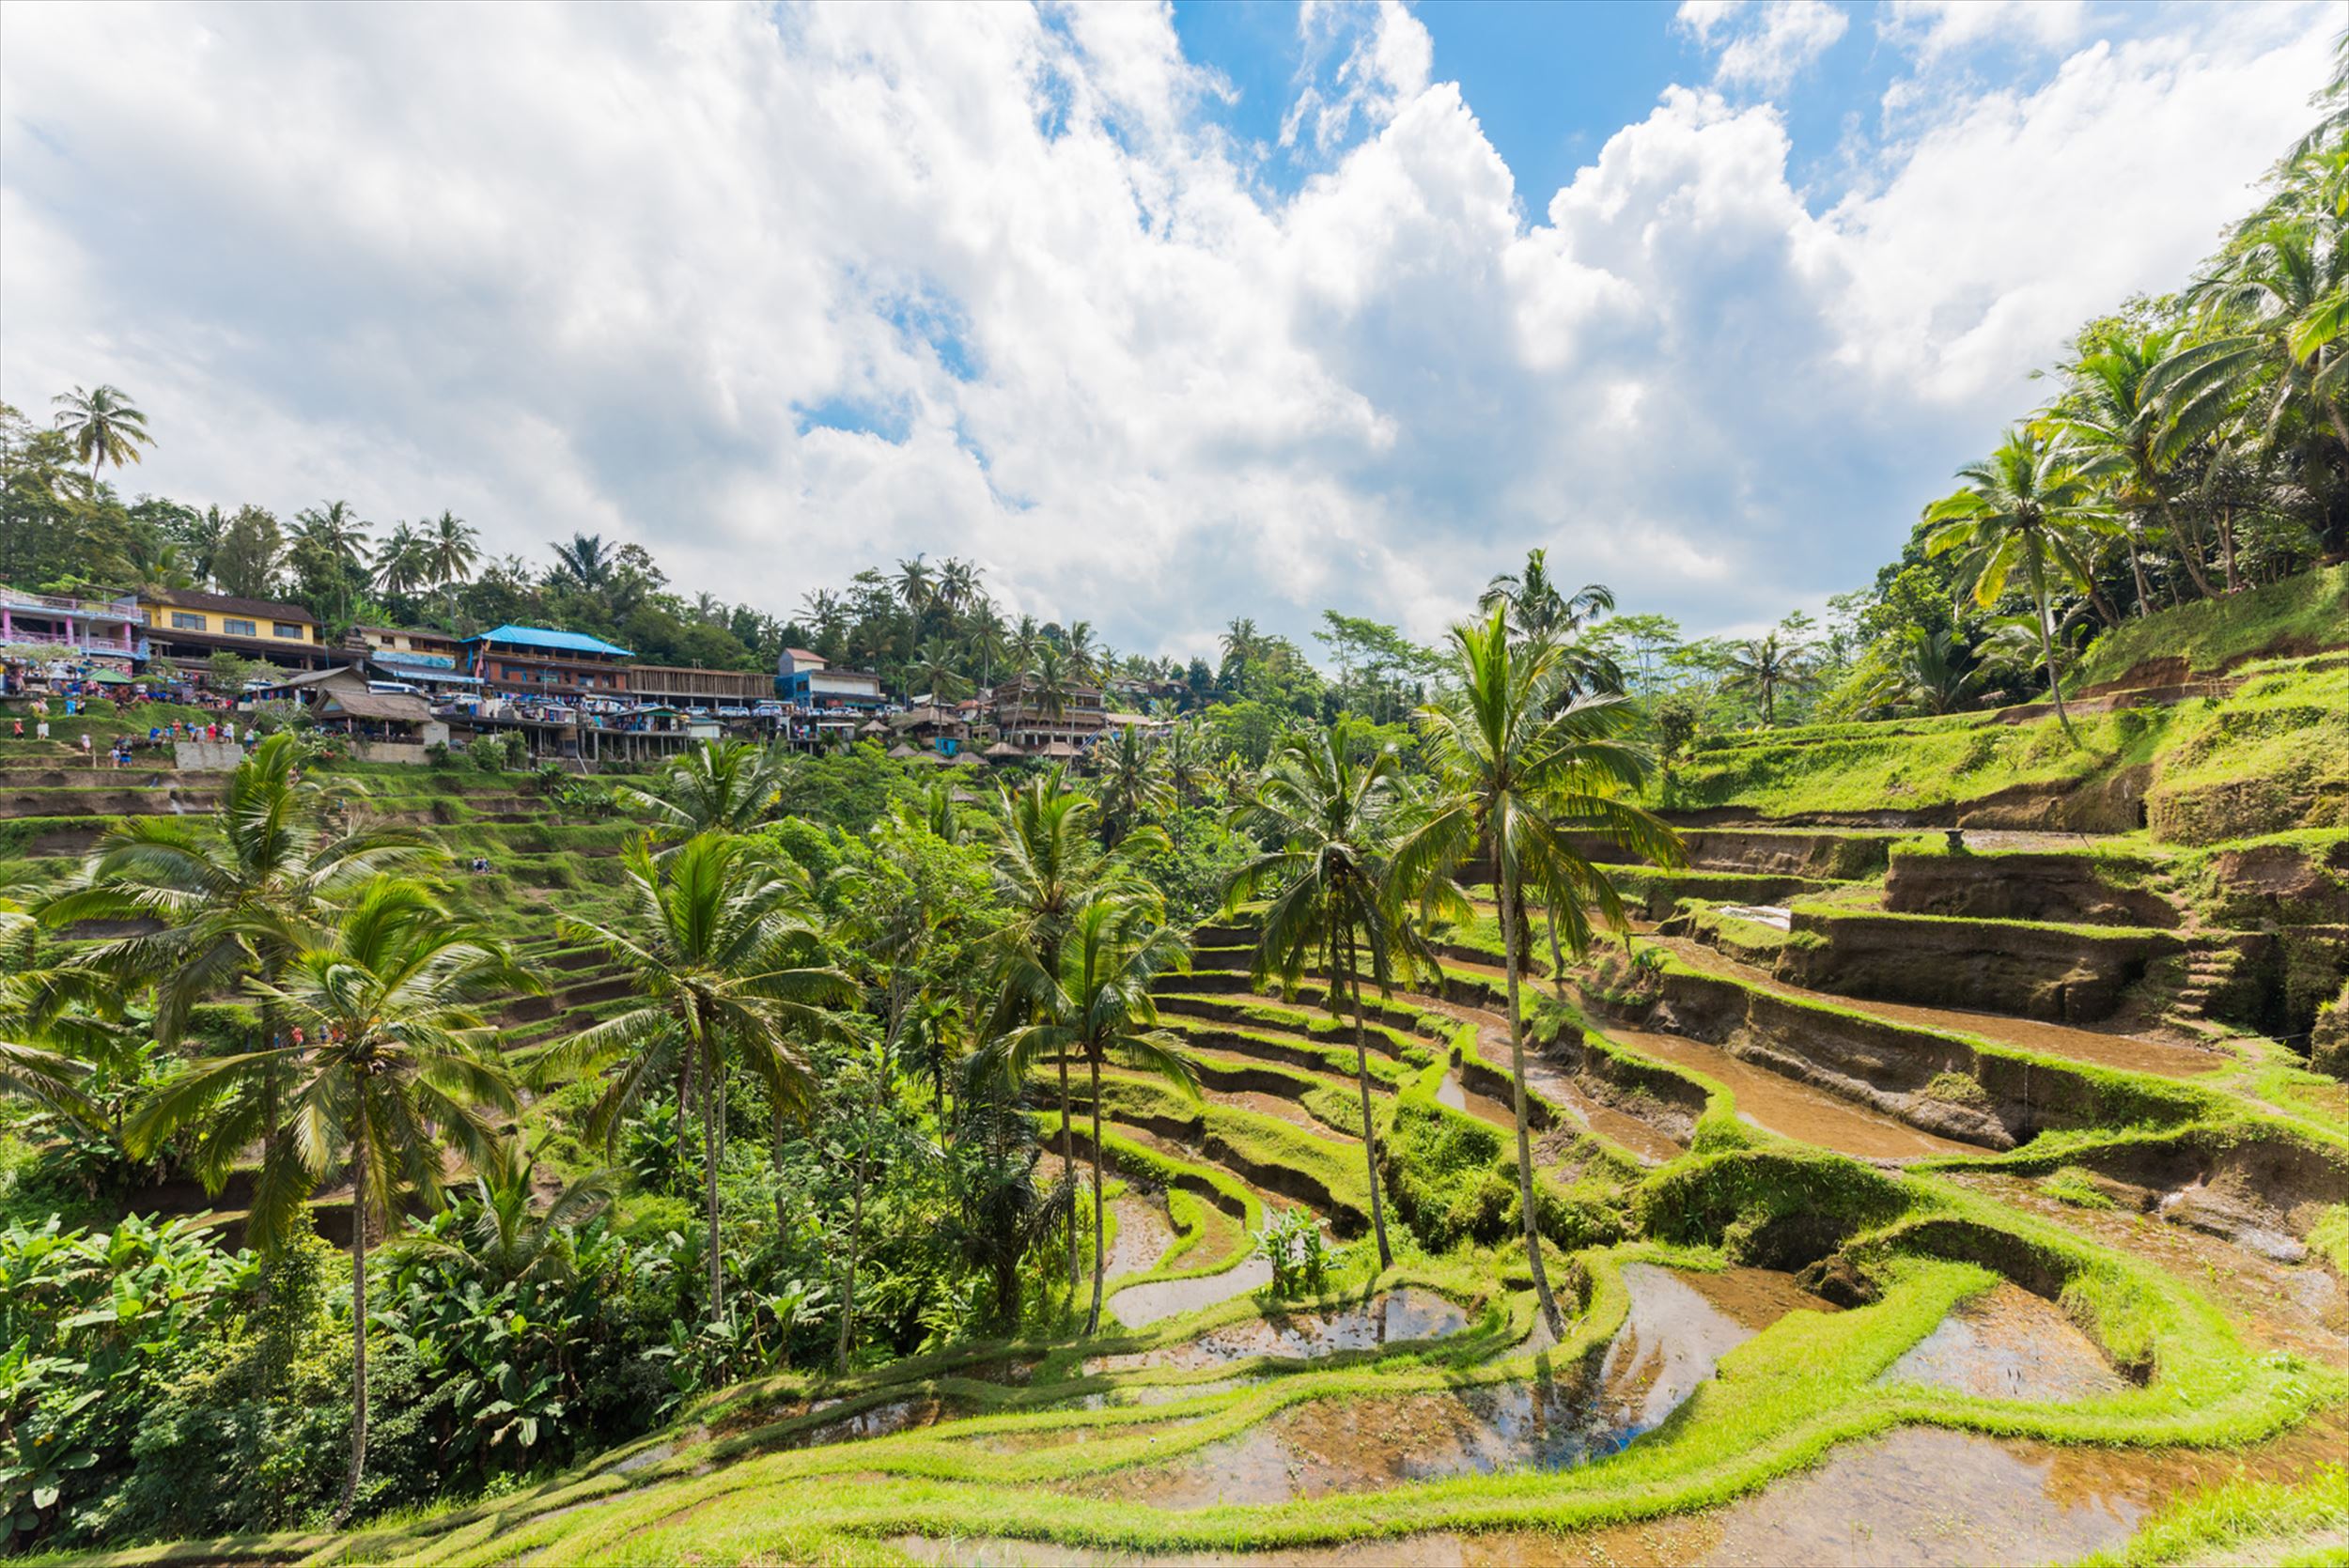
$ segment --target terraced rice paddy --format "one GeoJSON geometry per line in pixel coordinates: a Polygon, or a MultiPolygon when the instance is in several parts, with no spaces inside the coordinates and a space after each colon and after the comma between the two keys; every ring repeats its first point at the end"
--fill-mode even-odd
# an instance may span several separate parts
{"type": "MultiPolygon", "coordinates": [[[[1943,1563],[2064,1560],[2117,1546],[2177,1494],[2234,1476],[2305,1484],[2349,1453],[2349,1123],[2341,1099],[2271,1040],[2194,1000],[2196,955],[2231,948],[2178,898],[2179,960],[2126,960],[2114,1005],[2092,1023],[1836,991],[1839,972],[1881,992],[1890,964],[1829,966],[1845,936],[1798,899],[1779,942],[1700,902],[1610,960],[1527,987],[1528,1072],[1540,1218],[1566,1322],[1555,1336],[1540,1322],[1517,1239],[1509,1020],[1499,969],[1464,929],[1440,976],[1375,1001],[1365,1040],[1396,1266],[1373,1263],[1352,1019],[1329,1018],[1315,980],[1292,998],[1248,990],[1246,926],[1203,930],[1195,972],[1161,984],[1164,1018],[1202,1078],[1199,1102],[1113,1071],[1103,1083],[1104,1155],[1115,1180],[1107,1331],[1096,1342],[975,1345],[839,1379],[793,1373],[705,1402],[670,1431],[508,1497],[350,1537],[216,1543],[208,1560],[498,1563],[895,1561],[947,1563],[1943,1563]],[[1305,1210],[1347,1256],[1320,1296],[1275,1301],[1250,1235],[1281,1208],[1305,1210]]],[[[501,907],[531,912],[521,939],[565,984],[508,1016],[518,1048],[578,1028],[614,1001],[612,977],[553,941],[549,906],[592,899],[609,827],[564,823],[524,797],[467,797],[450,839],[491,854],[501,907]]],[[[1776,865],[1876,863],[1877,876],[1823,877],[1846,914],[1881,912],[1884,849],[1873,835],[1757,825],[1693,876],[1760,877],[1776,865]]],[[[2101,997],[2105,946],[2072,934],[2058,1000],[2101,997]]],[[[1921,916],[1947,951],[1995,949],[2018,923],[1921,916]]],[[[382,804],[444,820],[450,805],[387,788],[382,804]]],[[[1038,1097],[1038,1133],[1056,1150],[1060,1129],[1038,1097]]]]}

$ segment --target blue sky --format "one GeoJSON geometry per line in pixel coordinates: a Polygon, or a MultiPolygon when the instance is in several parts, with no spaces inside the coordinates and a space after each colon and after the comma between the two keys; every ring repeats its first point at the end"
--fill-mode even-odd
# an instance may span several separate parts
{"type": "Polygon", "coordinates": [[[2087,317],[2185,281],[2310,113],[2340,6],[1704,0],[1671,5],[811,5],[263,8],[123,3],[0,8],[0,399],[33,411],[68,385],[115,382],[148,409],[160,443],[127,488],[286,513],[338,496],[380,525],[451,508],[522,556],[578,529],[650,545],[680,585],[786,612],[808,591],[914,551],[972,557],[1016,611],[1092,619],[1119,648],[1191,653],[1235,614],[1302,638],[1329,606],[1435,634],[1530,547],[1698,632],[1755,629],[1868,580],[1962,463],[2045,394],[2031,379],[2087,317]]]}

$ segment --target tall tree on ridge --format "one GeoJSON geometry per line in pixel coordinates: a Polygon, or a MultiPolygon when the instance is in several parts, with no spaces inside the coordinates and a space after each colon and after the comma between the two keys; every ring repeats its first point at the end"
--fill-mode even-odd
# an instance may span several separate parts
{"type": "Polygon", "coordinates": [[[1621,900],[1606,873],[1575,846],[1573,832],[1595,831],[1656,864],[1678,864],[1684,856],[1671,829],[1624,797],[1647,772],[1643,753],[1620,738],[1633,713],[1621,695],[1593,696],[1556,706],[1570,673],[1554,641],[1512,639],[1503,608],[1496,606],[1487,621],[1464,623],[1452,630],[1455,695],[1420,710],[1438,791],[1392,857],[1399,893],[1416,897],[1429,913],[1465,919],[1470,906],[1452,873],[1475,860],[1490,868],[1499,896],[1510,1030],[1518,1187],[1529,1265],[1544,1316],[1555,1332],[1563,1325],[1544,1267],[1533,1183],[1520,997],[1521,923],[1527,894],[1537,895],[1560,921],[1578,957],[1590,946],[1593,906],[1613,925],[1625,923],[1621,900]]]}
{"type": "Polygon", "coordinates": [[[55,420],[56,427],[66,435],[78,459],[90,464],[90,488],[95,497],[101,464],[111,463],[117,468],[141,460],[140,446],[155,444],[147,428],[146,415],[116,386],[101,384],[93,389],[75,388],[52,399],[61,411],[55,420]]]}
{"type": "Polygon", "coordinates": [[[804,883],[756,853],[751,840],[706,831],[656,862],[648,838],[634,839],[624,852],[624,918],[609,925],[566,914],[556,927],[565,940],[590,942],[630,974],[637,1004],[551,1046],[533,1064],[539,1082],[585,1071],[604,1071],[606,1088],[588,1116],[589,1136],[609,1141],[626,1113],[661,1084],[677,1083],[681,1116],[699,1088],[708,1229],[708,1281],[711,1322],[723,1322],[725,1306],[717,1173],[723,1130],[725,1064],[738,1061],[759,1079],[779,1114],[803,1115],[813,1079],[796,1038],[839,1032],[826,1008],[852,1003],[858,994],[854,980],[833,968],[802,963],[800,949],[815,940],[804,883]]]}
{"type": "Polygon", "coordinates": [[[1234,830],[1277,846],[1242,864],[1227,881],[1223,898],[1226,919],[1251,900],[1268,897],[1252,967],[1257,986],[1275,976],[1294,994],[1309,966],[1318,964],[1327,979],[1326,1007],[1333,1022],[1341,1021],[1350,1001],[1373,1225],[1382,1271],[1393,1262],[1384,1219],[1377,1131],[1366,1058],[1366,1021],[1361,988],[1364,966],[1383,994],[1391,991],[1396,960],[1415,945],[1398,908],[1390,856],[1405,823],[1406,796],[1399,758],[1392,748],[1380,748],[1360,762],[1352,754],[1350,725],[1288,737],[1276,751],[1251,796],[1230,812],[1234,830]]]}
{"type": "Polygon", "coordinates": [[[128,1141],[146,1152],[233,1090],[255,1079],[285,1088],[279,1124],[264,1129],[299,1165],[303,1197],[337,1169],[348,1169],[352,1183],[353,1418],[350,1467],[334,1523],[347,1519],[357,1501],[367,1445],[367,1264],[373,1232],[393,1222],[404,1191],[436,1200],[443,1181],[443,1151],[453,1147],[481,1168],[491,1162],[498,1134],[484,1108],[509,1115],[520,1109],[511,1081],[489,1047],[482,1005],[536,986],[483,931],[454,919],[420,884],[387,876],[363,889],[315,946],[305,946],[258,995],[306,1036],[232,1057],[206,1059],[168,1085],[132,1119],[128,1141]]]}
{"type": "Polygon", "coordinates": [[[1167,1079],[1195,1097],[1196,1079],[1173,1036],[1159,1029],[1151,986],[1161,974],[1189,969],[1186,935],[1159,924],[1150,904],[1114,896],[1097,896],[1080,907],[1059,948],[1057,965],[1050,970],[1032,962],[1016,969],[1008,989],[1027,999],[1038,1018],[1007,1036],[1005,1067],[1017,1081],[1043,1059],[1057,1062],[1065,1080],[1069,1057],[1083,1059],[1089,1073],[1094,1250],[1092,1296],[1084,1330],[1088,1337],[1100,1331],[1105,1267],[1103,1219],[1102,1066],[1110,1060],[1167,1079]]]}
{"type": "Polygon", "coordinates": [[[2022,430],[2010,432],[1991,458],[1958,470],[1967,487],[1926,508],[1923,520],[1932,527],[1925,545],[1929,555],[1958,554],[1961,590],[1982,606],[1994,605],[2016,579],[2032,599],[2054,710],[2066,735],[2072,734],[2062,697],[2054,639],[2053,595],[2060,584],[2083,582],[2090,572],[2084,551],[2090,533],[2103,521],[2070,448],[2022,430]]]}

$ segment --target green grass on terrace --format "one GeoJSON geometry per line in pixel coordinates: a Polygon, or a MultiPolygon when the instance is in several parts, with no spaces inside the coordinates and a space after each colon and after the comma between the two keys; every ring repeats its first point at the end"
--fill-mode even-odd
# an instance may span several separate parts
{"type": "Polygon", "coordinates": [[[2301,654],[2349,646],[2349,564],[2301,574],[2272,584],[2132,620],[2101,635],[2073,675],[2079,689],[2117,680],[2150,660],[2184,660],[2190,675],[2211,675],[2232,660],[2289,647],[2301,654]]]}
{"type": "Polygon", "coordinates": [[[2139,768],[2151,770],[2146,794],[2156,839],[2200,843],[2303,828],[2344,825],[2333,818],[2349,807],[2349,668],[2305,660],[2261,666],[2229,697],[2075,717],[2076,746],[2050,716],[2014,724],[1978,723],[1918,733],[1891,723],[1825,726],[1802,741],[1758,736],[1750,745],[1699,755],[1678,770],[1666,804],[1680,808],[1739,806],[1771,816],[1920,810],[1977,800],[2020,785],[2076,789],[2101,784],[2139,768]]]}

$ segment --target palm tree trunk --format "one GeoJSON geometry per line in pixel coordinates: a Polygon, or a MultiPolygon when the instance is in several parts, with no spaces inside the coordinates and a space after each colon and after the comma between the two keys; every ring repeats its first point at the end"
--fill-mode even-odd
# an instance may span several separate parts
{"type": "Polygon", "coordinates": [[[719,1117],[722,1111],[718,1075],[713,1063],[704,1063],[704,1118],[703,1160],[708,1237],[708,1275],[710,1296],[709,1314],[712,1327],[722,1327],[725,1321],[718,1184],[719,1117]]]}
{"type": "Polygon", "coordinates": [[[1532,1178],[1528,1096],[1525,1085],[1523,1032],[1520,1018],[1519,961],[1517,918],[1517,890],[1503,868],[1497,846],[1494,858],[1501,893],[1511,1055],[1514,1122],[1519,1193],[1530,1271],[1543,1316],[1554,1338],[1563,1337],[1564,1323],[1546,1275],[1532,1178]]]}
{"type": "MultiPolygon", "coordinates": [[[[771,1133],[770,1160],[771,1168],[779,1177],[783,1171],[786,1141],[786,1118],[781,1104],[776,1104],[770,1113],[771,1133]]],[[[775,1209],[779,1236],[786,1225],[787,1217],[783,1188],[778,1184],[775,1199],[775,1209]]]]}
{"type": "Polygon", "coordinates": [[[2237,564],[2234,534],[2232,524],[2232,509],[2221,510],[2217,525],[2228,593],[2232,594],[2240,591],[2242,585],[2237,564]]]}
{"type": "Polygon", "coordinates": [[[1563,994],[1564,966],[1554,908],[1545,907],[1548,939],[1552,958],[1550,977],[1552,989],[1563,994]]]}
{"type": "Polygon", "coordinates": [[[2073,734],[2063,703],[2054,648],[2051,611],[2047,596],[2043,585],[2037,595],[2040,636],[2049,686],[2050,698],[2060,724],[2068,737],[2073,734]]]}
{"type": "Polygon", "coordinates": [[[2140,554],[2132,530],[2124,528],[2123,534],[2132,573],[2137,598],[2136,613],[2140,617],[2151,613],[2150,588],[2145,578],[2140,554]]]}
{"type": "MultiPolygon", "coordinates": [[[[1062,1125],[1061,1150],[1064,1174],[1072,1174],[1075,1169],[1073,1156],[1073,1123],[1066,1055],[1065,1050],[1058,1054],[1059,1094],[1062,1125]]],[[[1072,1309],[1080,1278],[1080,1265],[1076,1228],[1077,1219],[1075,1193],[1072,1187],[1067,1200],[1066,1229],[1068,1299],[1072,1309]]]]}
{"type": "Polygon", "coordinates": [[[848,1369],[856,1277],[866,1180],[866,1153],[861,1148],[855,1165],[852,1182],[852,1209],[848,1250],[845,1265],[841,1319],[835,1355],[835,1371],[845,1374],[848,1369]]]}
{"type": "Polygon", "coordinates": [[[2216,598],[2204,568],[2205,547],[2199,527],[2189,529],[2173,520],[2169,523],[2169,531],[2179,546],[2179,557],[2202,598],[2216,598]]]}
{"type": "MultiPolygon", "coordinates": [[[[1357,1076],[1373,1222],[1381,1272],[1392,1265],[1392,1255],[1383,1217],[1382,1182],[1377,1145],[1377,1131],[1367,1071],[1365,1014],[1356,968],[1352,933],[1348,931],[1344,946],[1344,979],[1350,984],[1352,992],[1354,1037],[1357,1054],[1357,1076]]],[[[1338,979],[1334,976],[1330,997],[1334,1014],[1338,996],[1338,979]]]]}
{"type": "Polygon", "coordinates": [[[366,1102],[363,1094],[356,1102],[353,1139],[353,1179],[351,1250],[353,1291],[353,1412],[350,1467],[342,1496],[331,1523],[336,1528],[349,1518],[355,1506],[366,1459],[367,1417],[366,1344],[366,1247],[368,1193],[366,1185],[368,1135],[366,1102]]]}
{"type": "Polygon", "coordinates": [[[1103,1160],[1100,1064],[1098,1050],[1088,1050],[1088,1059],[1091,1097],[1094,1267],[1091,1302],[1084,1331],[1089,1338],[1099,1331],[1103,1296],[1105,1260],[1103,1213],[1103,1160]]]}

